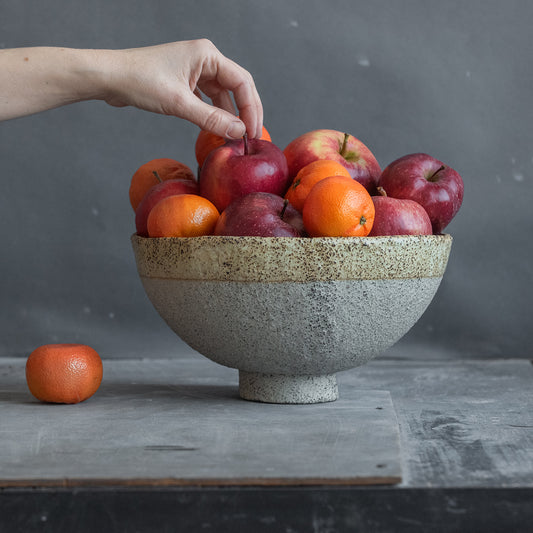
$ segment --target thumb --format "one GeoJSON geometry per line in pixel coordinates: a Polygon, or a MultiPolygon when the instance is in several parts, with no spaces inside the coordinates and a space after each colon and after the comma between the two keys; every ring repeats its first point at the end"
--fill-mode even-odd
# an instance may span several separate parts
{"type": "Polygon", "coordinates": [[[231,139],[238,139],[242,138],[246,131],[246,126],[238,117],[220,108],[210,105],[193,95],[185,104],[182,112],[179,116],[197,125],[202,129],[223,137],[231,139]]]}

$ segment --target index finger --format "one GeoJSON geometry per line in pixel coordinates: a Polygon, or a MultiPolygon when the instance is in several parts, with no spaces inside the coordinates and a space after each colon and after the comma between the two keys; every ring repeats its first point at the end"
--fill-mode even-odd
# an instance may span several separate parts
{"type": "Polygon", "coordinates": [[[253,79],[250,73],[229,59],[222,55],[218,63],[216,78],[220,85],[233,93],[236,106],[239,112],[239,116],[246,126],[248,134],[253,138],[258,138],[262,136],[263,118],[263,109],[261,101],[253,79]]]}

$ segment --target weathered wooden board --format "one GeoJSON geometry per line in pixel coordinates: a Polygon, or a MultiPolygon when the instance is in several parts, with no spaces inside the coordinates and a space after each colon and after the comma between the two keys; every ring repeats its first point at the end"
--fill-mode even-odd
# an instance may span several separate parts
{"type": "Polygon", "coordinates": [[[350,390],[336,402],[311,405],[271,405],[244,401],[237,397],[237,372],[200,359],[125,361],[104,361],[104,380],[97,395],[78,405],[48,405],[39,403],[30,396],[24,380],[24,361],[20,359],[0,360],[0,486],[155,485],[255,485],[392,484],[401,482],[399,435],[398,423],[389,392],[381,390],[350,390]]]}
{"type": "Polygon", "coordinates": [[[339,374],[340,401],[314,406],[276,406],[246,402],[237,397],[237,373],[197,356],[171,361],[105,361],[105,379],[96,396],[79,406],[46,406],[34,401],[24,385],[23,359],[0,359],[0,483],[25,484],[44,476],[51,464],[58,471],[48,471],[48,483],[91,483],[104,472],[104,480],[114,483],[114,465],[128,483],[168,483],[283,484],[397,482],[401,471],[391,448],[387,460],[367,462],[368,471],[361,470],[366,446],[370,446],[370,434],[383,436],[374,451],[382,451],[396,440],[390,433],[394,413],[389,406],[388,394],[378,391],[390,391],[400,430],[402,488],[533,488],[533,366],[528,360],[457,361],[411,360],[407,357],[381,357],[362,367],[339,374]],[[364,425],[365,416],[372,419],[372,425],[364,425]]]}
{"type": "Polygon", "coordinates": [[[403,485],[410,487],[512,487],[516,488],[533,487],[533,365],[530,361],[517,359],[476,361],[431,361],[390,359],[380,358],[359,369],[339,376],[339,390],[346,395],[351,389],[358,390],[368,387],[390,391],[400,426],[403,468],[403,485]]]}

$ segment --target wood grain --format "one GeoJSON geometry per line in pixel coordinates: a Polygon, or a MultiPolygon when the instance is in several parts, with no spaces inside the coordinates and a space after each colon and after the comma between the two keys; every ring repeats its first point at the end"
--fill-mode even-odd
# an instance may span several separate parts
{"type": "Polygon", "coordinates": [[[244,401],[237,397],[236,371],[224,372],[224,385],[216,365],[175,361],[104,361],[104,383],[94,397],[78,405],[46,405],[33,400],[25,386],[22,359],[1,362],[0,405],[2,420],[0,435],[0,487],[37,486],[46,487],[101,486],[275,486],[392,484],[401,482],[399,435],[398,423],[388,391],[355,391],[344,399],[330,403],[311,405],[271,405],[244,401]],[[204,371],[215,370],[211,378],[204,371]]]}

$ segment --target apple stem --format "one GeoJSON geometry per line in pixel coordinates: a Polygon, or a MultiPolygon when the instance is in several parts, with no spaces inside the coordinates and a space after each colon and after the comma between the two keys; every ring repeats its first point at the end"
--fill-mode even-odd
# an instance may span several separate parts
{"type": "Polygon", "coordinates": [[[154,176],[155,176],[160,183],[163,181],[160,177],[157,171],[153,171],[154,176]]]}
{"type": "Polygon", "coordinates": [[[441,165],[434,173],[427,178],[428,181],[433,182],[437,181],[435,177],[439,172],[445,169],[445,165],[441,165]]]}
{"type": "Polygon", "coordinates": [[[377,187],[377,191],[381,197],[387,197],[387,194],[384,188],[379,186],[377,187]]]}
{"type": "Polygon", "coordinates": [[[286,199],[284,201],[284,204],[280,214],[280,219],[284,220],[283,219],[284,215],[290,200],[286,199]]]}
{"type": "Polygon", "coordinates": [[[344,133],[344,136],[343,143],[340,150],[340,155],[344,156],[346,152],[346,148],[348,139],[350,135],[348,133],[344,133]]]}
{"type": "Polygon", "coordinates": [[[248,144],[248,137],[246,133],[245,133],[243,137],[244,143],[244,155],[248,155],[249,151],[248,144]]]}

